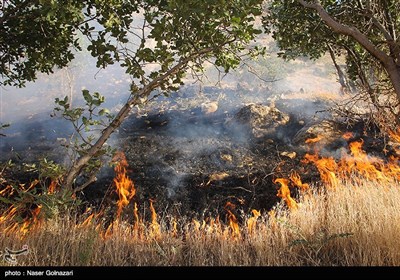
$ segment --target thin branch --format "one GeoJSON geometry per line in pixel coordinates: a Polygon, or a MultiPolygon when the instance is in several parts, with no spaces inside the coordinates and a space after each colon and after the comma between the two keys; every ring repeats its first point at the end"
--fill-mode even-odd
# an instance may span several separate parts
{"type": "Polygon", "coordinates": [[[271,83],[276,82],[282,80],[282,78],[278,79],[274,78],[272,80],[268,80],[261,77],[259,73],[250,65],[248,63],[244,62],[244,65],[247,67],[249,72],[257,77],[257,78],[266,83],[271,83]]]}
{"type": "Polygon", "coordinates": [[[97,181],[97,177],[95,175],[91,175],[91,177],[89,177],[89,178],[85,183],[78,187],[74,189],[74,193],[75,193],[79,192],[83,190],[91,184],[97,181]]]}

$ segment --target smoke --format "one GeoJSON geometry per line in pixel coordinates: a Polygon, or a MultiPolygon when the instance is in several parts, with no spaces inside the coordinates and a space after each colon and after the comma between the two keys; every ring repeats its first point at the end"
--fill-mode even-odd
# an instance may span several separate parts
{"type": "MultiPolygon", "coordinates": [[[[143,108],[135,108],[130,119],[125,122],[123,126],[107,143],[114,147],[118,147],[124,151],[131,149],[131,155],[127,154],[132,170],[138,170],[140,166],[147,170],[145,176],[161,177],[166,181],[168,194],[173,197],[178,189],[185,186],[187,179],[194,175],[203,176],[207,179],[209,175],[218,172],[235,173],[246,172],[238,167],[256,156],[252,146],[254,140],[247,126],[236,119],[237,112],[245,106],[251,104],[274,105],[279,110],[290,114],[292,126],[277,130],[274,141],[280,141],[284,144],[290,144],[293,136],[300,126],[315,118],[316,111],[326,109],[328,102],[324,95],[338,96],[339,87],[335,80],[333,68],[326,66],[327,61],[315,62],[303,60],[299,62],[286,62],[271,56],[243,67],[232,73],[222,76],[214,67],[207,70],[206,77],[201,84],[191,84],[192,80],[187,79],[187,84],[169,97],[160,97],[143,108]],[[152,139],[147,147],[141,141],[134,147],[132,143],[141,137],[152,139]]],[[[11,127],[3,130],[7,137],[0,137],[1,160],[6,160],[10,155],[10,151],[20,152],[23,161],[30,160],[47,155],[60,162],[65,162],[65,150],[61,150],[61,144],[72,135],[73,129],[70,123],[58,117],[51,117],[55,105],[53,99],[68,96],[72,102],[72,106],[79,106],[83,104],[81,90],[85,88],[92,92],[98,91],[106,97],[105,107],[109,108],[113,114],[126,102],[129,92],[130,79],[119,66],[112,66],[100,71],[95,67],[95,61],[88,53],[77,54],[77,59],[66,69],[57,70],[51,75],[40,75],[36,82],[27,84],[26,89],[4,88],[1,91],[0,123],[11,123],[11,127]]],[[[103,174],[111,171],[105,167],[103,174]]],[[[327,117],[321,114],[317,117],[327,117]]]]}
{"type": "MultiPolygon", "coordinates": [[[[55,70],[51,75],[39,74],[36,82],[28,82],[24,88],[4,87],[0,88],[0,123],[11,125],[0,132],[6,136],[0,138],[1,159],[6,160],[10,153],[26,151],[39,144],[45,149],[45,143],[54,150],[74,133],[71,123],[58,116],[54,116],[55,98],[63,99],[67,95],[73,107],[84,105],[81,93],[81,89],[87,89],[93,92],[97,91],[104,95],[106,99],[104,107],[110,108],[113,113],[117,111],[119,105],[125,101],[129,87],[129,78],[120,67],[112,66],[106,69],[100,70],[95,67],[95,60],[87,53],[77,53],[76,58],[68,68],[55,70]]],[[[65,160],[60,158],[58,160],[62,162],[65,160]]]]}

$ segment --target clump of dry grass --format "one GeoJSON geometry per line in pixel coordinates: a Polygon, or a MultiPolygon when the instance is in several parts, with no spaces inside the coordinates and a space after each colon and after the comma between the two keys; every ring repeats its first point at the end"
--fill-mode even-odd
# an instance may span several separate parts
{"type": "MultiPolygon", "coordinates": [[[[325,191],[315,191],[302,194],[299,200],[299,207],[295,210],[287,210],[283,203],[277,205],[275,209],[256,218],[247,217],[237,233],[233,224],[219,222],[218,218],[204,221],[195,221],[174,217],[166,217],[159,221],[137,223],[133,225],[123,222],[116,222],[108,229],[98,220],[94,219],[85,225],[82,220],[72,216],[60,217],[45,222],[22,238],[14,234],[5,235],[0,241],[0,248],[20,249],[26,243],[29,247],[29,253],[24,256],[18,256],[18,265],[53,266],[95,265],[100,266],[168,266],[283,266],[322,265],[365,266],[375,265],[382,266],[400,266],[400,184],[394,183],[384,185],[365,181],[356,186],[343,183],[337,188],[325,191]],[[256,219],[256,224],[251,225],[256,219]]],[[[3,261],[2,265],[9,265],[3,261]]]]}

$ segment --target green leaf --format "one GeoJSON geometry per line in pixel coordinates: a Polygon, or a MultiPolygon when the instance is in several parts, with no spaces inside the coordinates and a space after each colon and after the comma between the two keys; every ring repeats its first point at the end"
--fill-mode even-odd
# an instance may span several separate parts
{"type": "Polygon", "coordinates": [[[93,99],[88,90],[84,89],[83,91],[82,89],[82,93],[85,100],[88,104],[91,104],[93,99]]]}
{"type": "Polygon", "coordinates": [[[110,113],[110,111],[108,109],[104,108],[100,110],[99,113],[100,116],[109,115],[110,113]]]}

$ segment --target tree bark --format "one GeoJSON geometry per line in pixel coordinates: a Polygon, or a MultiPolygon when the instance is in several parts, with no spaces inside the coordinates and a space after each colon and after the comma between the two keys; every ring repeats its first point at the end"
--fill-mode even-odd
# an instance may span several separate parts
{"type": "Polygon", "coordinates": [[[335,54],[331,46],[331,45],[328,44],[328,48],[331,59],[336,69],[338,75],[339,81],[340,85],[341,83],[342,90],[341,90],[342,92],[351,91],[351,89],[347,81],[346,75],[338,64],[336,60],[335,54]]]}
{"type": "Polygon", "coordinates": [[[355,40],[374,57],[380,62],[387,72],[388,74],[396,94],[398,101],[400,101],[400,65],[397,65],[395,59],[381,50],[370,41],[367,36],[360,32],[357,28],[343,24],[337,21],[328,14],[320,3],[319,1],[308,2],[304,0],[297,0],[303,7],[308,8],[314,9],[325,23],[334,31],[337,33],[349,36],[355,40]]]}
{"type": "MultiPolygon", "coordinates": [[[[77,159],[73,166],[70,168],[63,181],[63,185],[67,188],[73,190],[73,185],[75,180],[80,174],[89,161],[96,155],[111,135],[122,123],[129,114],[132,108],[136,105],[140,103],[140,99],[143,98],[148,97],[153,90],[159,87],[162,82],[182,70],[191,61],[214,50],[214,48],[209,47],[201,50],[181,60],[174,66],[162,75],[156,78],[135,93],[133,95],[125,104],[118,113],[113,120],[102,132],[100,136],[94,144],[87,151],[84,155],[77,159]]],[[[78,187],[74,190],[82,190],[82,188],[78,187]]]]}

